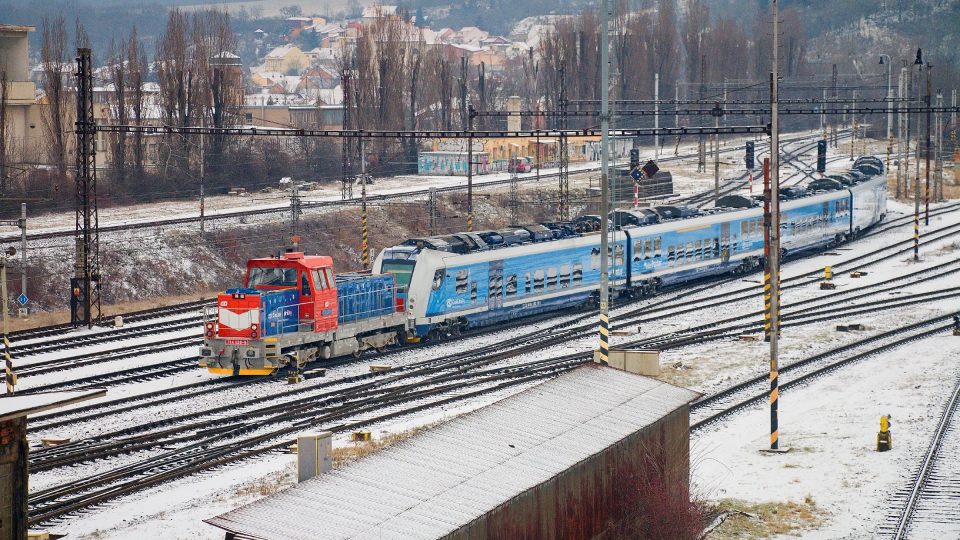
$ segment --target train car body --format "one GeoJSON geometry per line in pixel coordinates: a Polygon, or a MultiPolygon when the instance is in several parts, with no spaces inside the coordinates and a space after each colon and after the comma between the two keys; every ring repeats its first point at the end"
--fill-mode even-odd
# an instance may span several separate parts
{"type": "MultiPolygon", "coordinates": [[[[403,299],[416,339],[435,333],[457,333],[460,329],[482,326],[519,317],[581,305],[598,294],[600,277],[600,233],[579,236],[482,249],[467,254],[430,248],[436,243],[413,241],[381,251],[374,264],[374,272],[394,273],[404,286],[403,299]]],[[[747,271],[763,263],[763,208],[754,207],[666,220],[649,225],[627,226],[610,232],[610,286],[614,295],[641,295],[654,292],[660,287],[722,273],[747,271]]],[[[781,203],[781,245],[785,253],[797,253],[841,242],[883,219],[886,203],[886,186],[883,178],[875,178],[837,191],[821,192],[781,203]]]]}
{"type": "Polygon", "coordinates": [[[277,258],[254,259],[248,262],[244,288],[228,289],[218,296],[217,305],[204,314],[204,343],[200,351],[200,364],[213,373],[224,375],[266,375],[294,362],[299,368],[310,360],[355,354],[370,348],[381,348],[394,343],[406,333],[406,317],[397,302],[394,275],[346,274],[334,276],[332,258],[292,252],[277,258]]]}

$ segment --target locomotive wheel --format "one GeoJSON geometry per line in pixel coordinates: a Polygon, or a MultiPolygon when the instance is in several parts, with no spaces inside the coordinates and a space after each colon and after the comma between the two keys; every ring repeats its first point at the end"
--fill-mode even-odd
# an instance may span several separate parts
{"type": "Polygon", "coordinates": [[[319,355],[322,360],[328,360],[331,358],[332,354],[331,348],[329,344],[324,344],[319,351],[319,355]]]}

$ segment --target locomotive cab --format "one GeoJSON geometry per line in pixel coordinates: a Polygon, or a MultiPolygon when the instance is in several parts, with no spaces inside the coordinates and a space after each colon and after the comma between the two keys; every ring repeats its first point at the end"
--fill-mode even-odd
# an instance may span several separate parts
{"type": "MultiPolygon", "coordinates": [[[[297,297],[296,310],[299,329],[303,331],[325,331],[334,329],[337,324],[337,296],[333,271],[332,258],[327,256],[306,256],[301,252],[287,252],[281,258],[253,259],[248,262],[245,283],[247,289],[263,291],[288,290],[294,291],[297,297]]],[[[283,319],[282,310],[291,308],[290,304],[274,307],[267,315],[267,321],[283,319]]]]}

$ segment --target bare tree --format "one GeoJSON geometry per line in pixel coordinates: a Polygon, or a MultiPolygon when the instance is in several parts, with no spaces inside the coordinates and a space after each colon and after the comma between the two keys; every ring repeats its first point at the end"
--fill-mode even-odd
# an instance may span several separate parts
{"type": "Polygon", "coordinates": [[[67,79],[71,73],[67,56],[67,35],[63,16],[59,15],[51,21],[47,16],[42,19],[41,42],[41,56],[42,72],[41,87],[45,95],[46,107],[42,108],[42,117],[48,141],[47,152],[48,159],[55,165],[61,177],[66,174],[67,165],[66,160],[68,115],[70,102],[67,79]]]}
{"type": "MultiPolygon", "coordinates": [[[[136,27],[134,27],[131,32],[126,50],[127,54],[127,79],[129,99],[129,110],[135,125],[143,125],[145,102],[144,90],[145,72],[148,69],[145,52],[139,44],[136,27]]],[[[134,170],[138,178],[142,178],[144,170],[144,159],[143,134],[137,131],[133,136],[133,144],[132,153],[134,170]]]]}
{"type": "MultiPolygon", "coordinates": [[[[109,68],[112,85],[112,115],[118,125],[128,125],[128,113],[127,92],[130,86],[127,80],[128,60],[128,53],[126,44],[122,42],[118,45],[113,39],[110,46],[109,68]]],[[[112,154],[112,164],[114,175],[114,181],[122,187],[126,182],[126,143],[127,135],[123,133],[115,133],[112,142],[113,149],[112,154]]]]}

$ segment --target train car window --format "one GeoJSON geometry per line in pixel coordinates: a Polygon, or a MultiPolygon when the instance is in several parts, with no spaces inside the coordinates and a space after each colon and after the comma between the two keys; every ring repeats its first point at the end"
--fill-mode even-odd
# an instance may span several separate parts
{"type": "Polygon", "coordinates": [[[735,252],[739,251],[739,238],[735,233],[731,238],[731,253],[735,253],[735,252]]]}
{"type": "Polygon", "coordinates": [[[470,294],[471,302],[476,302],[478,296],[477,289],[477,283],[476,281],[472,281],[471,283],[470,281],[470,294]]]}
{"type": "Polygon", "coordinates": [[[557,285],[557,279],[558,273],[556,267],[552,267],[547,269],[547,289],[555,289],[557,285]]]}
{"type": "Polygon", "coordinates": [[[529,294],[532,290],[532,284],[531,275],[528,271],[525,274],[525,293],[529,294]]]}
{"type": "Polygon", "coordinates": [[[624,245],[617,243],[614,248],[614,265],[619,266],[623,266],[625,261],[624,260],[624,245]]]}
{"type": "Polygon", "coordinates": [[[703,260],[703,255],[702,240],[697,240],[695,243],[695,259],[698,260],[703,260]]]}
{"type": "Polygon", "coordinates": [[[327,283],[324,275],[322,271],[318,269],[315,269],[312,271],[312,275],[316,289],[319,290],[328,289],[329,287],[327,283]]]}
{"type": "Polygon", "coordinates": [[[637,240],[634,244],[633,249],[634,250],[633,261],[637,262],[643,259],[642,252],[643,243],[641,240],[637,240]]]}
{"type": "Polygon", "coordinates": [[[583,267],[581,263],[574,263],[573,268],[572,279],[573,277],[573,283],[578,283],[582,282],[583,276],[583,267]]]}
{"type": "Polygon", "coordinates": [[[464,294],[468,292],[469,271],[467,268],[462,270],[458,270],[456,274],[456,283],[455,290],[456,294],[464,294]]]}
{"type": "Polygon", "coordinates": [[[591,255],[590,264],[592,270],[600,270],[600,251],[599,247],[591,248],[591,255]]]}
{"type": "Polygon", "coordinates": [[[658,237],[654,239],[653,243],[653,247],[654,257],[661,257],[662,252],[661,251],[661,237],[658,237]]]}
{"type": "Polygon", "coordinates": [[[673,266],[675,261],[676,255],[675,249],[673,245],[669,245],[671,246],[668,246],[668,253],[667,257],[668,265],[673,266]]]}
{"type": "Polygon", "coordinates": [[[743,221],[740,223],[741,227],[741,236],[745,237],[748,235],[749,231],[749,222],[747,221],[743,221]]]}
{"type": "Polygon", "coordinates": [[[517,278],[517,274],[512,274],[507,277],[506,290],[506,296],[513,296],[517,294],[518,287],[517,278]]]}
{"type": "Polygon", "coordinates": [[[536,270],[534,273],[533,287],[535,291],[543,290],[544,286],[544,270],[536,270]]]}
{"type": "Polygon", "coordinates": [[[694,256],[694,246],[693,242],[687,242],[686,247],[686,256],[687,262],[691,262],[693,260],[694,256]]]}
{"type": "Polygon", "coordinates": [[[719,257],[721,252],[720,243],[720,239],[715,237],[714,240],[714,245],[713,249],[714,253],[713,257],[719,257]]]}
{"type": "Polygon", "coordinates": [[[653,255],[653,240],[647,238],[644,242],[644,259],[646,260],[650,259],[653,255]]]}
{"type": "Polygon", "coordinates": [[[570,264],[565,264],[560,266],[559,285],[562,288],[568,288],[570,284],[570,264]]]}

